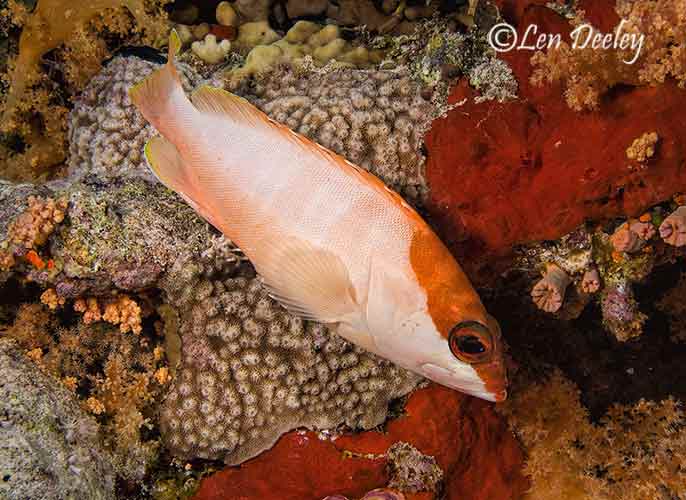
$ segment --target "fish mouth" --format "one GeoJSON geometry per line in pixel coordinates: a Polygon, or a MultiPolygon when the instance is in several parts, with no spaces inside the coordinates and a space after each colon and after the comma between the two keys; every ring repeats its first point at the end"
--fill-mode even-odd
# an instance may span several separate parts
{"type": "Polygon", "coordinates": [[[435,365],[431,363],[426,363],[421,366],[421,371],[423,375],[433,381],[450,388],[478,398],[493,402],[501,402],[505,400],[507,396],[507,391],[503,386],[493,389],[490,384],[487,385],[476,373],[464,374],[435,365]]]}

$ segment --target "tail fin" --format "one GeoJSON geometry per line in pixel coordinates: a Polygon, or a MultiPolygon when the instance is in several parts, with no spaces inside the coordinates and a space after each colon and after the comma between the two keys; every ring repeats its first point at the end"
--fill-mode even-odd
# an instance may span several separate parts
{"type": "Polygon", "coordinates": [[[145,118],[159,130],[159,125],[164,114],[170,110],[170,98],[173,92],[179,88],[183,94],[180,78],[174,64],[174,60],[181,47],[181,41],[176,30],[172,30],[169,38],[168,49],[168,61],[164,67],[154,72],[144,80],[129,89],[129,95],[131,100],[145,118]]]}

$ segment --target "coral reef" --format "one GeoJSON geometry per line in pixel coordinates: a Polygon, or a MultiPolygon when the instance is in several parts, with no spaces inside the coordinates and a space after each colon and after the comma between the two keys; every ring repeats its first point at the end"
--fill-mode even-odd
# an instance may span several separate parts
{"type": "Polygon", "coordinates": [[[57,225],[63,221],[68,201],[64,198],[57,199],[28,196],[26,201],[27,207],[23,212],[16,216],[6,229],[6,238],[0,242],[0,271],[10,269],[15,263],[15,258],[19,256],[26,256],[35,267],[41,268],[46,266],[34,251],[45,244],[57,225]]]}
{"type": "Polygon", "coordinates": [[[115,481],[114,468],[109,455],[100,444],[97,423],[81,409],[74,394],[42,372],[25,356],[13,340],[0,339],[0,433],[0,469],[2,476],[0,483],[0,496],[9,500],[20,500],[44,498],[89,498],[101,500],[115,498],[115,481]]]}
{"type": "MultiPolygon", "coordinates": [[[[88,84],[75,102],[69,117],[69,147],[68,172],[71,179],[89,176],[96,176],[103,181],[111,177],[138,177],[153,180],[154,176],[149,170],[143,157],[142,150],[144,144],[153,134],[153,129],[136,110],[128,97],[128,89],[158,67],[158,64],[136,57],[114,57],[88,84]]],[[[178,64],[185,90],[190,91],[200,82],[199,78],[191,68],[183,64],[178,64]]]]}
{"type": "Polygon", "coordinates": [[[249,93],[237,90],[275,120],[329,148],[375,174],[411,201],[421,202],[427,193],[424,175],[424,158],[421,152],[422,138],[430,123],[441,112],[435,105],[421,96],[421,90],[406,73],[399,71],[358,71],[344,70],[320,73],[316,72],[301,73],[285,69],[266,76],[251,86],[249,93]]]}
{"type": "Polygon", "coordinates": [[[222,459],[229,463],[240,463],[270,447],[282,433],[298,427],[330,429],[344,423],[353,428],[367,429],[382,423],[386,418],[389,401],[404,395],[418,383],[419,377],[365,352],[328,332],[325,326],[304,321],[287,313],[272,299],[257,278],[234,276],[223,266],[216,270],[189,260],[180,260],[162,283],[170,304],[178,309],[181,320],[179,331],[183,344],[182,367],[172,384],[161,413],[161,429],[165,444],[177,456],[187,460],[196,457],[222,459]]]}
{"type": "MultiPolygon", "coordinates": [[[[617,84],[635,85],[658,84],[671,77],[677,80],[682,87],[686,79],[683,39],[686,32],[686,3],[682,0],[672,1],[662,0],[647,2],[637,2],[633,0],[617,0],[616,11],[622,22],[621,33],[641,34],[645,37],[639,51],[635,46],[617,47],[607,50],[599,50],[590,44],[575,46],[563,41],[559,46],[549,49],[547,53],[539,52],[533,56],[532,63],[535,69],[531,77],[532,83],[536,85],[560,81],[564,82],[566,100],[570,107],[576,110],[597,108],[600,96],[617,84]]],[[[599,33],[596,29],[593,33],[583,32],[579,33],[581,40],[599,33]]],[[[576,17],[571,22],[578,27],[583,23],[583,19],[576,17]]]]}
{"type": "Polygon", "coordinates": [[[555,372],[544,382],[523,385],[512,400],[498,407],[506,416],[529,452],[524,470],[533,483],[525,498],[533,500],[565,498],[590,498],[600,500],[627,500],[651,498],[674,498],[686,494],[684,472],[680,458],[686,445],[682,431],[685,417],[681,403],[672,399],[656,402],[642,400],[632,405],[614,405],[598,424],[590,423],[587,411],[580,403],[578,389],[559,372],[555,372]]]}
{"type": "Polygon", "coordinates": [[[83,407],[98,417],[98,422],[102,425],[100,445],[110,453],[110,461],[118,476],[139,480],[144,477],[148,466],[157,457],[157,442],[141,437],[153,414],[154,403],[166,388],[169,376],[165,374],[164,353],[159,340],[123,332],[104,324],[90,325],[81,322],[74,327],[63,327],[55,317],[39,304],[25,304],[20,307],[13,325],[0,330],[0,337],[11,338],[33,359],[37,367],[74,394],[83,407]]]}
{"type": "MultiPolygon", "coordinates": [[[[494,413],[491,405],[436,385],[412,392],[401,416],[387,422],[383,429],[353,434],[331,435],[327,433],[297,432],[286,434],[269,450],[238,468],[230,467],[204,479],[196,495],[196,500],[213,500],[240,497],[252,500],[277,497],[283,500],[300,500],[304,498],[321,498],[335,494],[357,499],[373,489],[386,487],[389,481],[388,450],[399,442],[409,443],[423,454],[434,457],[444,476],[445,498],[449,500],[472,500],[521,498],[528,486],[519,469],[523,457],[516,441],[506,426],[494,413]]],[[[437,477],[428,457],[420,458],[413,453],[409,458],[419,477],[428,479],[437,477]]],[[[432,495],[415,497],[406,492],[407,499],[428,500],[432,495]]],[[[394,450],[402,451],[404,446],[394,450]]]]}
{"type": "Polygon", "coordinates": [[[38,175],[52,174],[64,159],[66,150],[65,123],[67,112],[64,100],[80,90],[83,84],[100,69],[100,63],[117,45],[129,42],[158,43],[168,28],[158,0],[99,0],[77,9],[59,0],[41,0],[31,15],[17,2],[10,2],[10,9],[2,13],[15,23],[24,25],[18,43],[18,55],[10,64],[8,78],[9,88],[4,105],[2,125],[3,132],[16,136],[20,140],[18,148],[4,140],[0,152],[4,162],[3,177],[26,180],[34,179],[38,175]],[[49,57],[48,72],[41,70],[39,64],[41,56],[54,49],[58,49],[49,57]],[[66,83],[58,93],[54,79],[56,73],[63,73],[66,83]]]}
{"type": "MultiPolygon", "coordinates": [[[[648,208],[669,199],[676,193],[686,191],[686,173],[681,167],[685,157],[680,145],[686,141],[686,136],[678,109],[683,109],[686,94],[670,79],[657,86],[627,87],[600,101],[596,112],[578,113],[569,108],[561,95],[559,86],[534,87],[528,81],[532,70],[529,51],[514,50],[500,56],[507,62],[519,84],[519,99],[500,103],[496,101],[474,102],[478,94],[463,80],[453,87],[448,104],[459,105],[443,118],[435,121],[426,137],[427,158],[426,175],[430,193],[426,207],[442,238],[462,261],[472,279],[486,281],[509,264],[509,260],[499,258],[509,253],[513,245],[544,240],[556,240],[588,220],[603,221],[615,217],[638,217],[648,208]],[[643,166],[627,159],[627,148],[647,131],[657,132],[659,139],[653,155],[643,166]]],[[[533,24],[543,33],[558,34],[568,30],[567,21],[550,9],[535,2],[516,2],[509,11],[521,41],[527,27],[533,24]]],[[[589,18],[602,20],[608,2],[584,2],[581,7],[589,12],[589,18]]]]}

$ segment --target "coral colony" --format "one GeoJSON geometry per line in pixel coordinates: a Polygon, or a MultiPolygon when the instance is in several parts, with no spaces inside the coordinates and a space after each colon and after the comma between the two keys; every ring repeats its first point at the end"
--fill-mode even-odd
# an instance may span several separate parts
{"type": "MultiPolygon", "coordinates": [[[[548,499],[634,500],[686,497],[684,413],[686,249],[686,132],[681,111],[686,108],[686,0],[471,1],[405,0],[94,0],[86,2],[9,0],[0,10],[2,114],[0,141],[0,499],[206,499],[219,498],[313,500],[548,499]],[[342,338],[334,327],[286,309],[244,252],[202,217],[202,208],[163,186],[146,160],[146,142],[159,134],[132,102],[129,91],[165,66],[171,30],[181,45],[174,64],[186,95],[207,84],[245,99],[275,122],[331,151],[376,177],[428,222],[463,268],[485,306],[501,326],[509,384],[507,401],[493,404],[444,387],[342,338]]],[[[450,343],[479,370],[479,356],[490,347],[474,332],[450,343]]],[[[407,340],[398,335],[389,345],[401,348],[407,340]]]]}

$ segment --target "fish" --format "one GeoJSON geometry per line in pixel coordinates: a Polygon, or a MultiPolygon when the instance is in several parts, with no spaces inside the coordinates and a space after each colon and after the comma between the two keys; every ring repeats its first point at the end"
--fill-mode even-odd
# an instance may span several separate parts
{"type": "Polygon", "coordinates": [[[469,280],[446,246],[417,212],[377,177],[333,152],[274,121],[243,98],[222,89],[203,84],[187,97],[173,61],[181,46],[177,33],[171,32],[167,63],[129,90],[130,99],[146,120],[160,133],[147,141],[144,150],[148,165],[163,184],[180,195],[194,210],[236,244],[249,259],[273,297],[291,312],[307,320],[323,322],[344,339],[444,386],[490,401],[503,401],[507,395],[507,376],[503,355],[503,342],[497,321],[487,312],[469,280]]]}

